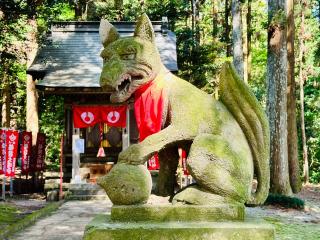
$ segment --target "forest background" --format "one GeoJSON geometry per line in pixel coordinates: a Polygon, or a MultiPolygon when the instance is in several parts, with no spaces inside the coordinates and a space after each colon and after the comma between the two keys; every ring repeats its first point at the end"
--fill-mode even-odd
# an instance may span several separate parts
{"type": "MultiPolygon", "coordinates": [[[[218,83],[218,76],[220,68],[226,60],[232,61],[232,49],[234,38],[232,30],[232,23],[234,12],[232,8],[236,1],[240,7],[244,73],[243,77],[264,107],[266,107],[268,100],[267,86],[268,32],[270,25],[268,21],[268,11],[267,0],[246,0],[241,1],[229,0],[137,0],[127,1],[47,0],[0,0],[0,54],[1,126],[22,129],[26,129],[27,68],[32,62],[32,57],[39,47],[44,43],[52,21],[69,21],[82,20],[99,21],[102,17],[111,20],[133,21],[145,11],[152,20],[162,20],[162,17],[167,17],[170,30],[174,31],[177,37],[177,49],[179,70],[178,75],[210,94],[217,94],[216,87],[218,83]]],[[[298,156],[301,180],[314,183],[320,183],[320,59],[320,0],[296,0],[294,6],[294,46],[295,58],[294,77],[296,85],[293,92],[296,102],[296,126],[298,130],[298,156]],[[303,169],[304,164],[309,170],[308,176],[303,169]]],[[[43,96],[39,95],[39,126],[41,131],[47,134],[48,138],[46,161],[47,169],[59,169],[60,139],[63,132],[63,98],[55,96],[43,96]]]]}

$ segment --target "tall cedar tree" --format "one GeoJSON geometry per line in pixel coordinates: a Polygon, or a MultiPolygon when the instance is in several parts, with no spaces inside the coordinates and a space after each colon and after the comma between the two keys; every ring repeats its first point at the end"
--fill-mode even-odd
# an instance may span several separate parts
{"type": "Polygon", "coordinates": [[[294,72],[295,66],[294,41],[295,26],[294,17],[294,0],[287,0],[287,57],[288,61],[287,94],[287,131],[288,155],[290,183],[293,192],[296,193],[301,190],[301,183],[299,171],[298,150],[297,122],[296,121],[296,103],[295,88],[296,90],[295,81],[295,76],[294,72]]]}
{"type": "Polygon", "coordinates": [[[307,0],[300,0],[301,7],[301,11],[300,15],[301,19],[301,24],[300,29],[299,40],[300,44],[299,49],[300,49],[299,56],[299,65],[300,63],[299,72],[300,97],[301,125],[302,142],[303,148],[303,174],[304,182],[307,183],[309,182],[309,165],[308,158],[307,143],[306,138],[305,121],[304,117],[305,113],[304,108],[304,84],[306,77],[304,66],[305,66],[305,59],[304,57],[306,45],[305,47],[305,12],[308,7],[308,3],[307,0]]]}
{"type": "Polygon", "coordinates": [[[287,143],[287,97],[286,93],[287,83],[287,65],[286,16],[286,0],[268,0],[268,45],[267,68],[267,88],[268,92],[267,97],[267,110],[269,118],[270,130],[270,154],[271,168],[270,191],[277,194],[290,195],[292,194],[289,178],[289,173],[287,143]]]}
{"type": "Polygon", "coordinates": [[[242,30],[241,9],[241,4],[240,0],[232,0],[232,29],[233,59],[233,63],[238,74],[242,80],[244,79],[243,58],[243,51],[242,34],[242,30]]]}

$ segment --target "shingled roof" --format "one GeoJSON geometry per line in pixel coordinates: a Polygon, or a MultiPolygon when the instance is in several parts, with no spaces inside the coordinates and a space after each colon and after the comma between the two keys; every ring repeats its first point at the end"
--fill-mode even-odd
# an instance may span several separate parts
{"type": "MultiPolygon", "coordinates": [[[[27,71],[28,74],[32,75],[34,79],[37,79],[37,88],[42,90],[60,88],[90,88],[100,90],[99,79],[102,67],[102,61],[100,54],[102,47],[99,36],[99,22],[54,22],[51,28],[51,32],[47,39],[47,43],[40,49],[33,63],[27,71]]],[[[176,44],[176,38],[174,33],[163,28],[161,22],[152,22],[155,32],[156,40],[156,44],[158,48],[163,62],[170,71],[177,71],[176,44]]],[[[129,36],[133,35],[135,24],[134,22],[113,22],[112,24],[116,27],[121,36],[129,36]]]]}

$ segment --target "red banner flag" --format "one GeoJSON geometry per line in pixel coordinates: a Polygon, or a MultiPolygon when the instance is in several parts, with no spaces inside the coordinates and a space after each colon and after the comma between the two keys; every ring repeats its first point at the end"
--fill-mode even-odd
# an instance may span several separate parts
{"type": "Polygon", "coordinates": [[[74,106],[73,109],[73,115],[74,127],[77,128],[86,128],[92,126],[101,121],[100,111],[99,107],[95,106],[74,106]]]}
{"type": "Polygon", "coordinates": [[[6,159],[6,130],[1,129],[0,132],[0,174],[3,174],[4,172],[4,166],[6,159]]]}
{"type": "Polygon", "coordinates": [[[7,130],[6,133],[6,171],[5,175],[8,177],[14,177],[15,175],[15,170],[17,155],[18,146],[19,136],[19,132],[14,130],[7,130]]]}
{"type": "Polygon", "coordinates": [[[101,114],[100,114],[102,122],[108,125],[108,126],[121,127],[125,127],[126,125],[126,114],[127,106],[123,105],[123,106],[100,106],[101,114]]]}
{"type": "Polygon", "coordinates": [[[35,163],[35,171],[40,171],[44,170],[45,151],[46,139],[46,137],[44,133],[38,133],[37,136],[36,146],[35,163]]]}
{"type": "Polygon", "coordinates": [[[182,166],[184,174],[185,175],[187,176],[190,175],[188,170],[187,167],[187,155],[185,150],[181,149],[181,152],[182,166]]]}
{"type": "Polygon", "coordinates": [[[148,170],[158,170],[160,168],[159,159],[158,153],[154,154],[148,161],[148,170]]]}
{"type": "Polygon", "coordinates": [[[26,174],[29,172],[30,164],[31,151],[32,141],[32,134],[33,133],[24,131],[23,133],[22,131],[22,140],[20,149],[21,153],[21,167],[22,173],[26,174]]]}

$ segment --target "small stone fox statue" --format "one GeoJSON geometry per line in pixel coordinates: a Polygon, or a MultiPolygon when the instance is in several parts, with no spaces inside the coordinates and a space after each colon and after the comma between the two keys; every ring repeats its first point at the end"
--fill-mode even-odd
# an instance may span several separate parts
{"type": "Polygon", "coordinates": [[[154,153],[159,153],[160,165],[158,188],[159,194],[164,195],[172,193],[176,170],[179,158],[177,148],[181,147],[187,151],[187,168],[197,184],[180,192],[173,197],[173,202],[180,203],[206,205],[210,204],[237,203],[255,205],[262,204],[266,199],[269,188],[269,131],[268,122],[263,110],[255,97],[244,82],[240,80],[230,63],[225,63],[221,70],[219,88],[219,101],[215,99],[186,81],[177,77],[168,71],[161,61],[159,53],[155,44],[155,34],[151,23],[147,15],[142,15],[137,21],[134,35],[130,37],[120,37],[115,27],[105,20],[100,23],[100,35],[104,48],[101,54],[104,63],[100,79],[101,86],[113,89],[110,99],[115,103],[122,103],[133,97],[136,91],[152,81],[160,81],[163,88],[164,94],[161,130],[147,137],[138,144],[133,144],[120,153],[118,162],[136,165],[144,164],[154,153]],[[252,193],[252,183],[254,176],[258,183],[256,191],[252,193]]]}

